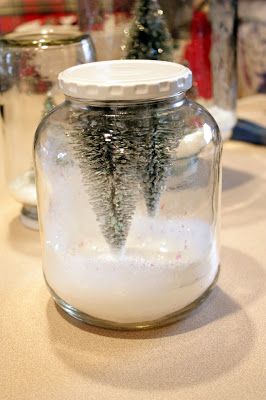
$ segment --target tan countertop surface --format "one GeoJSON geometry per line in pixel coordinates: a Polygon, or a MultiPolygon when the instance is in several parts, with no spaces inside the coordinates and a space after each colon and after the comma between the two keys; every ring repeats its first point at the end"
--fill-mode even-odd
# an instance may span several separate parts
{"type": "MultiPolygon", "coordinates": [[[[19,222],[18,215],[20,206],[11,199],[1,183],[0,214],[0,293],[1,303],[0,326],[0,400],[81,400],[85,399],[100,400],[178,400],[266,400],[266,252],[265,248],[266,224],[266,147],[230,142],[224,145],[223,166],[222,224],[222,268],[218,284],[208,299],[185,320],[166,328],[146,332],[122,333],[102,330],[88,327],[72,320],[57,309],[45,286],[42,275],[38,233],[26,229],[19,222]]],[[[238,114],[242,116],[252,113],[249,105],[243,101],[238,114]]],[[[256,105],[254,112],[256,118],[258,111],[256,105]]],[[[266,123],[261,113],[261,121],[266,123]]]]}

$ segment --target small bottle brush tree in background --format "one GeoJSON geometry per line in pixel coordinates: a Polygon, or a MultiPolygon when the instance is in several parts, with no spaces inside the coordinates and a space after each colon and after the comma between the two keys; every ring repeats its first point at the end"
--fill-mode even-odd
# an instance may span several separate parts
{"type": "Polygon", "coordinates": [[[167,26],[163,12],[157,0],[139,0],[136,5],[134,18],[128,34],[127,42],[123,48],[126,59],[145,59],[167,61],[173,61],[173,46],[172,39],[167,26]]]}

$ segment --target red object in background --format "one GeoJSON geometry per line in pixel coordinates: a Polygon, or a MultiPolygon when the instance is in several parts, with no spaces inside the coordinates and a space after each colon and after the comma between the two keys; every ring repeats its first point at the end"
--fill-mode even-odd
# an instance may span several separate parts
{"type": "Polygon", "coordinates": [[[55,13],[53,14],[49,14],[45,15],[41,14],[28,14],[16,16],[0,16],[0,33],[7,33],[12,31],[18,26],[24,23],[36,20],[40,21],[41,25],[50,24],[57,25],[55,24],[60,24],[60,19],[65,16],[71,15],[71,16],[75,14],[71,13],[55,13]]]}
{"type": "Polygon", "coordinates": [[[39,14],[32,14],[8,16],[0,16],[0,33],[6,33],[11,32],[18,26],[25,23],[26,22],[38,20],[43,25],[47,24],[58,25],[60,24],[60,19],[68,15],[75,15],[72,13],[58,13],[54,14],[45,14],[47,15],[39,14]]]}
{"type": "Polygon", "coordinates": [[[187,46],[185,50],[184,57],[193,73],[193,78],[197,91],[197,96],[206,99],[210,99],[212,96],[212,78],[210,57],[211,45],[211,26],[206,14],[201,11],[195,11],[192,18],[191,25],[191,42],[187,46]]]}
{"type": "Polygon", "coordinates": [[[44,1],[34,0],[24,0],[12,2],[12,6],[6,2],[4,3],[6,4],[0,7],[0,33],[5,33],[13,31],[16,27],[24,23],[32,21],[37,20],[42,24],[60,24],[62,17],[72,15],[70,16],[74,16],[73,7],[71,7],[71,3],[63,0],[48,0],[44,1]]]}
{"type": "Polygon", "coordinates": [[[131,15],[133,6],[134,6],[135,2],[135,0],[114,0],[113,5],[113,9],[116,14],[116,12],[121,13],[125,13],[129,15],[131,15]]]}

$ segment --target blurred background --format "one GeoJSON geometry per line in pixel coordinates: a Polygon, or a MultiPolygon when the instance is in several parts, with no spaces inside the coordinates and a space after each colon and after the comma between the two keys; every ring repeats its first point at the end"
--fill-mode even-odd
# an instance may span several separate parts
{"type": "MultiPolygon", "coordinates": [[[[16,30],[35,29],[39,26],[50,25],[74,26],[78,24],[78,14],[80,18],[80,25],[83,30],[89,29],[98,51],[98,59],[120,58],[121,39],[125,26],[130,23],[135,0],[40,0],[0,0],[0,35],[16,30]]],[[[241,97],[266,92],[266,0],[238,0],[238,36],[237,41],[238,59],[237,63],[238,83],[238,96],[241,97]]],[[[185,23],[191,20],[191,8],[192,0],[161,0],[160,4],[166,15],[168,24],[173,37],[177,37],[181,30],[185,28],[185,23]]]]}
{"type": "MultiPolygon", "coordinates": [[[[32,220],[37,218],[35,181],[32,165],[32,144],[35,130],[41,118],[52,108],[64,100],[57,83],[57,76],[60,71],[74,65],[86,62],[126,58],[145,58],[178,62],[186,65],[193,71],[193,85],[188,95],[206,107],[218,123],[223,140],[233,139],[266,145],[265,123],[266,63],[266,0],[41,0],[0,0],[0,132],[0,159],[5,158],[5,173],[10,191],[15,199],[23,204],[22,213],[29,214],[32,220]],[[241,107],[246,110],[242,117],[241,107]]],[[[4,169],[0,167],[0,181],[4,180],[4,169]]]]}

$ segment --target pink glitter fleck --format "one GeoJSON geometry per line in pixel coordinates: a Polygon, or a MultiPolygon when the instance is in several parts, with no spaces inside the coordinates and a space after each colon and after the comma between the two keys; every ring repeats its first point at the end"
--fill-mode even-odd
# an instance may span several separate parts
{"type": "Polygon", "coordinates": [[[177,257],[175,257],[177,261],[181,259],[181,256],[178,252],[176,256],[177,257]]]}

